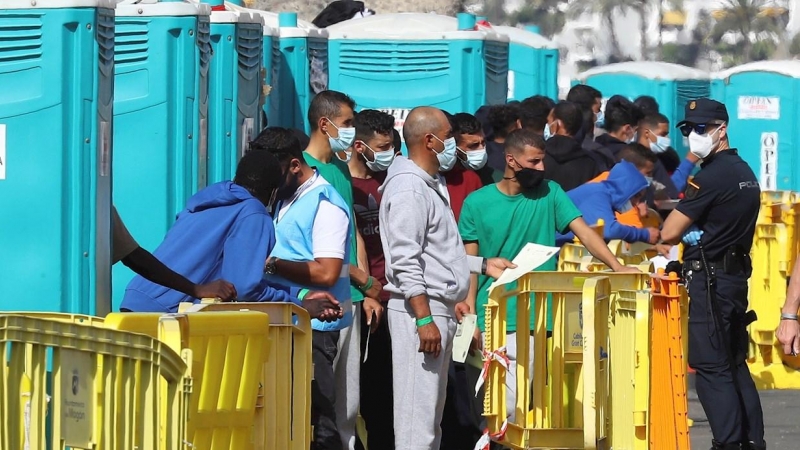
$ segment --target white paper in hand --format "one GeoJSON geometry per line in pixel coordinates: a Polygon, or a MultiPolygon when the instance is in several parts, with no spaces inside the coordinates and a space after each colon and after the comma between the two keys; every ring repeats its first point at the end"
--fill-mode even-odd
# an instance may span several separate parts
{"type": "Polygon", "coordinates": [[[524,275],[536,269],[552,258],[559,250],[559,248],[540,245],[532,243],[528,243],[512,261],[518,267],[514,269],[505,269],[501,276],[495,282],[491,284],[487,290],[491,292],[495,287],[507,284],[515,281],[524,275]]]}
{"type": "Polygon", "coordinates": [[[466,314],[462,316],[462,322],[458,325],[453,342],[452,360],[455,362],[464,363],[468,355],[472,339],[475,331],[477,320],[477,315],[471,314],[466,314]]]}

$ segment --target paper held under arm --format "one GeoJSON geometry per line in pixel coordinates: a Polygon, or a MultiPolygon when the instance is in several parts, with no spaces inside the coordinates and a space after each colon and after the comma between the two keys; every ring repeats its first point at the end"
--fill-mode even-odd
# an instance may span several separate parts
{"type": "Polygon", "coordinates": [[[495,287],[504,285],[515,281],[524,275],[538,268],[552,258],[559,250],[559,248],[540,245],[532,243],[528,243],[512,261],[517,267],[514,269],[506,269],[499,278],[495,282],[491,284],[487,290],[491,292],[495,287]]]}

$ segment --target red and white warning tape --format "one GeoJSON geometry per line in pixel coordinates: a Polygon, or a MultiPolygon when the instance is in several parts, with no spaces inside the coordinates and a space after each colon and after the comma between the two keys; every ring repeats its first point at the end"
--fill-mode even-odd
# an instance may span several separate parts
{"type": "Polygon", "coordinates": [[[508,420],[506,419],[503,423],[499,432],[492,434],[489,433],[488,429],[484,429],[484,433],[476,444],[473,450],[489,450],[492,441],[499,441],[503,439],[505,435],[508,425],[508,420]]]}
{"type": "Polygon", "coordinates": [[[483,351],[483,366],[478,380],[475,387],[475,395],[477,396],[488,375],[488,370],[492,360],[496,360],[505,370],[509,370],[510,361],[506,353],[508,349],[504,346],[492,352],[483,351]]]}

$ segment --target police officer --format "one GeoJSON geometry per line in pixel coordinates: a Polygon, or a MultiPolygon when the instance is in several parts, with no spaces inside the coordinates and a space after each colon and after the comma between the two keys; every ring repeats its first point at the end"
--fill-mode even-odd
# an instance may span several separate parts
{"type": "Polygon", "coordinates": [[[746,327],[755,318],[753,313],[747,313],[748,280],[752,270],[749,256],[760,206],[760,188],[753,171],[730,145],[727,131],[729,118],[726,106],[709,99],[699,99],[686,104],[685,119],[677,125],[682,134],[688,138],[690,151],[702,161],[701,170],[687,186],[683,199],[665,221],[661,235],[665,243],[676,244],[682,240],[686,245],[684,253],[684,272],[687,276],[690,299],[688,364],[697,371],[696,390],[709,422],[714,437],[712,449],[765,449],[763,417],[759,396],[745,362],[748,343],[746,327]]]}

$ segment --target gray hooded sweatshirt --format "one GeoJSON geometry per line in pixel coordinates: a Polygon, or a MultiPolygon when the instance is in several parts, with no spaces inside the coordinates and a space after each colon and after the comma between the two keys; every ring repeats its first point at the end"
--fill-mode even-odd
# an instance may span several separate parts
{"type": "Polygon", "coordinates": [[[390,308],[411,311],[406,301],[413,297],[428,294],[432,315],[451,316],[456,304],[465,300],[468,294],[470,272],[480,272],[482,258],[467,256],[453,213],[447,201],[438,191],[438,181],[407,158],[398,156],[388,170],[387,178],[380,189],[382,196],[379,215],[380,232],[385,259],[385,270],[388,283],[384,288],[393,295],[389,304],[390,308]]]}

